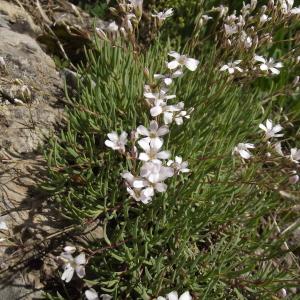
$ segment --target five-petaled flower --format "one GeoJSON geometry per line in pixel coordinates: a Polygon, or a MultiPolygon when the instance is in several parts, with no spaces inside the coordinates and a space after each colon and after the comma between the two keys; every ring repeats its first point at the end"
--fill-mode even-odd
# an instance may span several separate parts
{"type": "Polygon", "coordinates": [[[171,156],[169,151],[160,151],[163,144],[163,140],[157,139],[151,141],[143,139],[138,141],[139,146],[146,152],[139,153],[139,160],[144,161],[167,159],[171,156]]]}
{"type": "Polygon", "coordinates": [[[236,70],[240,72],[243,72],[243,69],[242,69],[238,66],[241,62],[241,60],[237,60],[233,62],[230,62],[226,64],[221,67],[220,71],[228,71],[229,74],[231,74],[235,73],[236,70]]]}
{"type": "Polygon", "coordinates": [[[176,58],[175,59],[167,64],[168,68],[171,70],[176,69],[176,68],[185,66],[187,68],[191,71],[195,71],[197,69],[199,62],[198,60],[192,58],[188,58],[186,55],[182,55],[174,51],[171,51],[168,55],[174,58],[176,58]]]}
{"type": "Polygon", "coordinates": [[[122,132],[120,136],[115,132],[112,132],[108,134],[107,135],[109,139],[110,140],[106,140],[105,143],[106,146],[111,148],[114,150],[118,150],[122,152],[125,152],[125,146],[127,143],[127,138],[128,134],[126,132],[122,132]]]}
{"type": "Polygon", "coordinates": [[[164,11],[153,14],[152,13],[152,17],[154,17],[158,19],[160,23],[167,19],[167,18],[172,16],[174,13],[174,12],[173,8],[169,8],[171,9],[164,10],[164,11]]]}
{"type": "Polygon", "coordinates": [[[172,167],[178,173],[189,173],[190,171],[190,169],[188,169],[188,162],[186,161],[183,162],[183,161],[182,157],[178,156],[177,157],[176,155],[175,160],[176,161],[170,160],[167,162],[167,165],[172,167]]]}
{"type": "Polygon", "coordinates": [[[174,72],[170,74],[166,75],[158,74],[154,74],[154,78],[157,79],[162,80],[166,86],[168,86],[172,84],[174,78],[177,78],[183,75],[183,74],[182,70],[179,69],[174,72]]]}
{"type": "Polygon", "coordinates": [[[84,266],[86,263],[85,253],[81,253],[74,258],[72,255],[76,250],[76,248],[72,246],[66,246],[64,250],[59,257],[64,263],[64,271],[61,277],[62,281],[70,282],[73,276],[75,271],[76,271],[76,273],[79,278],[83,278],[85,275],[85,268],[84,266]]]}
{"type": "Polygon", "coordinates": [[[290,151],[290,153],[289,157],[291,160],[292,161],[298,164],[300,160],[300,149],[294,148],[293,147],[290,151]]]}
{"type": "Polygon", "coordinates": [[[253,149],[255,148],[254,144],[248,143],[240,143],[234,148],[233,153],[235,154],[239,154],[242,158],[246,159],[250,159],[252,155],[252,153],[247,149],[253,149]]]}
{"type": "Polygon", "coordinates": [[[148,129],[142,125],[138,126],[137,129],[137,133],[141,135],[146,136],[146,138],[141,139],[145,141],[151,143],[151,145],[159,145],[161,142],[162,141],[160,137],[166,135],[169,131],[169,130],[168,126],[164,125],[160,127],[159,126],[157,122],[158,121],[152,120],[150,123],[149,129],[148,129]]]}
{"type": "Polygon", "coordinates": [[[269,72],[269,71],[273,74],[277,75],[280,74],[280,70],[279,69],[283,67],[283,64],[280,62],[274,62],[276,61],[272,58],[268,58],[270,59],[268,60],[261,56],[255,55],[254,58],[254,60],[261,63],[260,65],[260,69],[265,72],[269,72]]]}
{"type": "Polygon", "coordinates": [[[282,131],[283,127],[279,124],[273,125],[273,124],[272,120],[267,119],[266,124],[267,125],[262,124],[258,125],[260,126],[258,127],[264,131],[265,131],[265,138],[268,139],[275,137],[281,137],[285,134],[278,134],[278,132],[282,131]]]}

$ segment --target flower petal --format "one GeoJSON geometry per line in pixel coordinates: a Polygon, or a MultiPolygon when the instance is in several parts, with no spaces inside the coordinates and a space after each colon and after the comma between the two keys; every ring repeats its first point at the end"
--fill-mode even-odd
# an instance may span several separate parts
{"type": "Polygon", "coordinates": [[[84,277],[86,273],[85,272],[85,267],[81,265],[77,265],[79,266],[76,266],[76,273],[79,278],[83,278],[84,277]]]}
{"type": "Polygon", "coordinates": [[[158,153],[157,154],[157,158],[160,159],[166,159],[170,158],[171,154],[169,151],[162,151],[158,153]]]}
{"type": "Polygon", "coordinates": [[[199,62],[198,60],[191,58],[187,58],[185,64],[186,67],[191,71],[195,71],[197,69],[199,62]]]}
{"type": "Polygon", "coordinates": [[[81,253],[77,256],[76,256],[74,260],[76,264],[81,265],[86,264],[86,260],[85,253],[81,253]]]}
{"type": "Polygon", "coordinates": [[[176,60],[174,60],[170,62],[167,64],[167,67],[171,70],[175,69],[180,65],[178,61],[176,60]]]}
{"type": "Polygon", "coordinates": [[[175,291],[170,292],[172,293],[167,294],[167,299],[170,300],[178,300],[178,293],[175,291]]]}
{"type": "Polygon", "coordinates": [[[192,300],[192,298],[189,292],[190,291],[186,291],[186,292],[182,294],[179,298],[179,300],[192,300]]]}
{"type": "Polygon", "coordinates": [[[91,289],[85,291],[85,295],[87,299],[88,300],[99,300],[99,298],[97,293],[93,288],[89,288],[91,289]]]}
{"type": "Polygon", "coordinates": [[[137,127],[137,132],[141,135],[145,136],[149,136],[149,132],[147,128],[145,126],[141,125],[137,127]]]}
{"type": "Polygon", "coordinates": [[[74,274],[74,269],[70,266],[68,267],[66,267],[61,277],[62,280],[68,283],[69,282],[70,282],[74,274]]]}
{"type": "Polygon", "coordinates": [[[162,108],[159,104],[158,106],[155,106],[150,109],[150,113],[152,117],[155,117],[159,115],[163,112],[162,108]]]}

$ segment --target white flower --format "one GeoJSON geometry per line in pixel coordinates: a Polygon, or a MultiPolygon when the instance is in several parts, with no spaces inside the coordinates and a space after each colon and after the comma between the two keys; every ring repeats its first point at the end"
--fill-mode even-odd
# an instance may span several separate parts
{"type": "Polygon", "coordinates": [[[171,51],[168,55],[176,59],[172,61],[167,64],[168,68],[171,70],[175,69],[179,67],[185,66],[187,68],[191,71],[195,71],[197,69],[199,62],[198,60],[192,58],[188,58],[186,55],[182,55],[174,51],[171,51]]]}
{"type": "Polygon", "coordinates": [[[273,58],[270,58],[268,62],[264,57],[256,55],[255,54],[254,58],[256,61],[261,62],[260,69],[263,71],[269,71],[273,74],[277,75],[280,74],[280,70],[277,70],[283,67],[283,64],[280,62],[278,62],[276,63],[273,58]]]}
{"type": "Polygon", "coordinates": [[[123,131],[119,137],[116,132],[112,132],[107,135],[109,139],[105,141],[105,145],[108,147],[112,148],[114,150],[119,150],[123,152],[125,152],[125,146],[127,143],[127,133],[123,131]]]}
{"type": "Polygon", "coordinates": [[[91,289],[85,291],[85,295],[87,299],[88,300],[99,300],[99,298],[97,293],[93,288],[89,288],[91,289]]]}
{"type": "Polygon", "coordinates": [[[128,187],[127,190],[131,197],[138,202],[143,202],[141,203],[147,204],[151,202],[154,195],[154,191],[152,187],[150,187],[143,189],[133,189],[128,187]]]}
{"type": "Polygon", "coordinates": [[[220,71],[225,71],[227,70],[229,74],[233,74],[235,71],[236,70],[240,72],[244,72],[243,71],[240,67],[237,66],[241,63],[241,60],[236,60],[238,61],[231,62],[221,67],[220,71]]]}
{"type": "Polygon", "coordinates": [[[133,176],[130,172],[125,172],[121,175],[126,181],[129,186],[128,188],[127,186],[127,191],[134,200],[138,202],[143,202],[141,203],[147,204],[152,201],[152,197],[154,196],[154,191],[153,187],[149,187],[143,188],[147,186],[144,182],[142,178],[137,177],[133,176]]]}
{"type": "Polygon", "coordinates": [[[247,35],[245,31],[242,31],[241,34],[240,39],[243,44],[243,46],[247,49],[251,47],[253,43],[252,39],[251,37],[247,35]]]}
{"type": "Polygon", "coordinates": [[[74,253],[75,249],[74,247],[68,246],[64,248],[65,252],[61,253],[60,257],[64,263],[64,271],[61,277],[62,281],[70,282],[74,274],[74,270],[79,278],[83,278],[85,275],[85,268],[84,266],[86,263],[85,253],[80,253],[79,255],[74,258],[73,259],[72,253],[74,253]]]}
{"type": "Polygon", "coordinates": [[[149,129],[141,125],[137,127],[137,133],[141,135],[145,136],[147,137],[143,139],[148,142],[150,141],[152,145],[159,144],[161,139],[160,137],[166,135],[169,131],[169,130],[168,126],[164,125],[165,126],[158,127],[158,123],[154,120],[153,119],[150,123],[150,125],[149,129]]]}
{"type": "Polygon", "coordinates": [[[300,14],[300,7],[296,7],[292,9],[290,11],[291,14],[300,14]]]}
{"type": "Polygon", "coordinates": [[[294,162],[298,164],[300,159],[300,149],[294,148],[293,147],[290,151],[290,155],[289,158],[294,162]]]}
{"type": "Polygon", "coordinates": [[[178,293],[175,291],[172,292],[166,295],[166,297],[159,296],[157,299],[158,300],[192,300],[192,296],[190,295],[189,291],[187,291],[184,293],[178,298],[178,293]]]}
{"type": "Polygon", "coordinates": [[[294,2],[294,0],[282,0],[280,1],[281,5],[281,10],[283,14],[300,14],[300,7],[297,7],[293,8],[294,2]]]}
{"type": "Polygon", "coordinates": [[[265,131],[265,135],[266,139],[269,139],[275,137],[281,137],[285,134],[278,134],[278,132],[282,131],[283,127],[279,124],[276,124],[274,127],[272,120],[267,119],[266,124],[267,125],[262,124],[258,125],[260,126],[258,127],[264,131],[265,131]]]}
{"type": "Polygon", "coordinates": [[[171,17],[174,13],[174,12],[173,8],[169,8],[171,9],[164,10],[163,12],[159,12],[155,14],[152,14],[152,17],[155,17],[159,19],[159,21],[163,21],[165,20],[169,17],[171,17]]]}
{"type": "Polygon", "coordinates": [[[268,21],[272,19],[271,17],[267,17],[269,16],[265,14],[262,14],[260,18],[260,24],[262,25],[266,23],[268,21]]]}
{"type": "Polygon", "coordinates": [[[224,24],[224,26],[225,32],[227,36],[230,36],[238,32],[238,26],[236,25],[232,25],[224,24]]]}
{"type": "Polygon", "coordinates": [[[176,172],[180,173],[186,173],[190,172],[190,169],[186,168],[188,167],[188,162],[185,161],[185,162],[182,161],[182,157],[176,156],[175,159],[175,161],[171,160],[170,159],[167,163],[168,166],[170,166],[176,170],[176,172]]]}
{"type": "Polygon", "coordinates": [[[174,78],[177,78],[183,75],[183,72],[181,70],[177,70],[173,73],[168,75],[156,74],[154,74],[154,78],[157,79],[158,79],[162,80],[165,84],[166,85],[168,86],[172,84],[174,78]]]}
{"type": "Polygon", "coordinates": [[[158,183],[163,181],[173,176],[174,174],[174,169],[170,167],[167,167],[163,166],[161,161],[153,161],[149,162],[146,162],[141,168],[140,175],[144,178],[145,178],[151,183],[158,183]]]}
{"type": "Polygon", "coordinates": [[[170,156],[170,152],[168,151],[160,151],[161,148],[163,144],[163,141],[159,139],[154,141],[156,142],[155,143],[151,143],[148,141],[143,139],[139,141],[138,142],[139,145],[144,151],[146,151],[139,154],[139,159],[142,161],[147,161],[164,159],[168,159],[170,156]]]}
{"type": "Polygon", "coordinates": [[[105,30],[112,33],[115,32],[117,32],[119,28],[115,21],[112,21],[114,22],[110,22],[106,27],[105,30]]]}
{"type": "Polygon", "coordinates": [[[186,111],[182,109],[184,109],[184,102],[180,102],[175,105],[172,105],[163,107],[164,117],[164,123],[167,124],[171,124],[174,120],[177,125],[182,125],[183,123],[183,118],[190,119],[190,114],[193,112],[194,108],[190,108],[186,111]]]}
{"type": "Polygon", "coordinates": [[[166,88],[162,88],[158,93],[154,93],[147,90],[148,87],[146,85],[145,89],[144,96],[147,100],[149,100],[152,105],[154,105],[157,103],[166,103],[168,100],[176,98],[176,95],[167,95],[167,90],[166,88]]]}
{"type": "Polygon", "coordinates": [[[235,153],[239,154],[242,158],[246,159],[250,159],[252,155],[252,153],[247,149],[253,149],[255,148],[254,144],[246,143],[240,143],[234,148],[233,153],[233,154],[235,153]]]}

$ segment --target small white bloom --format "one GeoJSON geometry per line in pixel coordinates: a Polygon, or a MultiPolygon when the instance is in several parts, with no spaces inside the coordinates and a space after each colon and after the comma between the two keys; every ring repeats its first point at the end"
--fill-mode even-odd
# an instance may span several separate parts
{"type": "Polygon", "coordinates": [[[60,257],[64,263],[64,271],[61,277],[62,280],[68,282],[66,283],[70,282],[73,276],[75,271],[76,271],[76,273],[79,278],[83,278],[85,275],[85,268],[84,266],[86,263],[85,253],[80,253],[79,255],[74,258],[73,258],[72,254],[73,249],[69,249],[72,251],[68,251],[61,253],[60,257]]]}
{"type": "Polygon", "coordinates": [[[167,167],[163,166],[161,161],[153,161],[149,162],[146,162],[141,168],[140,175],[144,178],[145,178],[151,183],[158,183],[163,181],[170,177],[174,176],[174,169],[170,167],[167,167]]]}
{"type": "Polygon", "coordinates": [[[93,288],[89,288],[91,289],[85,291],[85,295],[87,299],[88,300],[99,300],[99,298],[97,293],[93,288]]]}
{"type": "Polygon", "coordinates": [[[105,30],[109,32],[113,33],[118,31],[119,27],[114,20],[113,22],[111,22],[106,26],[105,30]]]}
{"type": "Polygon", "coordinates": [[[230,36],[238,32],[238,26],[236,25],[232,25],[224,24],[225,34],[228,36],[230,36]]]}
{"type": "Polygon", "coordinates": [[[241,60],[236,60],[238,61],[231,62],[221,67],[220,71],[225,71],[227,70],[229,74],[233,74],[235,71],[236,70],[240,72],[244,72],[243,71],[240,67],[237,66],[241,63],[241,60]]]}
{"type": "Polygon", "coordinates": [[[255,148],[254,144],[246,143],[240,143],[234,148],[233,153],[234,154],[239,154],[242,158],[246,159],[250,159],[252,157],[252,153],[247,149],[253,149],[255,148]]]}
{"type": "Polygon", "coordinates": [[[159,12],[155,14],[152,14],[152,17],[157,17],[160,22],[164,21],[168,18],[172,16],[174,13],[174,12],[173,8],[169,8],[171,9],[164,10],[163,12],[159,12]]]}
{"type": "Polygon", "coordinates": [[[183,74],[182,70],[177,70],[173,73],[168,75],[156,74],[154,74],[154,78],[157,79],[162,80],[165,84],[166,85],[168,86],[172,84],[174,78],[177,78],[183,75],[183,74]]]}
{"type": "Polygon", "coordinates": [[[127,191],[134,200],[138,202],[143,202],[141,203],[147,204],[151,202],[154,195],[154,189],[151,187],[150,187],[143,189],[135,189],[127,187],[127,191]]]}
{"type": "Polygon", "coordinates": [[[191,108],[187,111],[183,110],[184,108],[184,102],[180,102],[174,105],[165,106],[161,108],[161,112],[163,112],[164,116],[164,123],[167,124],[171,124],[174,120],[178,126],[183,124],[183,118],[189,119],[190,117],[190,115],[194,109],[192,108],[191,108]]]}
{"type": "Polygon", "coordinates": [[[171,160],[170,159],[167,163],[168,166],[170,166],[175,169],[176,172],[180,173],[189,173],[190,171],[191,170],[187,168],[188,166],[188,162],[185,161],[185,162],[182,161],[182,157],[176,156],[175,159],[175,161],[171,160]]]}
{"type": "Polygon", "coordinates": [[[168,151],[160,151],[161,148],[163,144],[163,141],[159,140],[155,140],[155,143],[150,143],[149,141],[145,140],[141,139],[143,140],[138,141],[139,146],[146,152],[139,153],[139,158],[141,161],[145,161],[158,160],[163,159],[161,160],[168,159],[170,156],[170,152],[168,151]]]}
{"type": "Polygon", "coordinates": [[[270,58],[268,62],[264,57],[256,55],[254,57],[254,60],[261,63],[260,65],[260,69],[263,71],[269,72],[269,71],[273,74],[277,75],[280,74],[280,70],[277,70],[283,67],[283,64],[280,62],[278,62],[276,63],[273,58],[270,58]]]}
{"type": "Polygon", "coordinates": [[[189,291],[187,291],[184,293],[179,297],[178,298],[178,293],[175,291],[172,292],[166,295],[166,297],[159,296],[157,299],[158,300],[192,300],[192,296],[190,295],[189,291]]]}
{"type": "Polygon", "coordinates": [[[154,120],[153,119],[150,123],[150,125],[149,129],[141,125],[137,127],[137,133],[141,135],[146,136],[147,137],[143,139],[146,140],[144,141],[151,142],[152,145],[157,145],[159,144],[161,139],[160,137],[166,135],[168,132],[169,134],[169,129],[166,125],[159,127],[157,122],[154,120]]]}
{"type": "Polygon", "coordinates": [[[260,24],[262,25],[266,23],[268,21],[272,19],[271,17],[267,17],[269,16],[265,14],[262,14],[260,18],[260,24]]]}
{"type": "Polygon", "coordinates": [[[105,141],[105,145],[108,147],[112,148],[114,150],[119,150],[123,152],[125,152],[125,146],[127,143],[127,138],[128,134],[126,132],[122,132],[120,136],[115,132],[112,132],[107,135],[109,139],[105,141]]]}
{"type": "Polygon", "coordinates": [[[272,120],[267,119],[266,124],[267,125],[262,124],[258,125],[260,126],[258,127],[264,131],[265,131],[265,135],[266,139],[269,139],[275,137],[281,137],[285,134],[279,134],[277,133],[283,130],[283,128],[280,124],[276,124],[274,127],[272,120]]]}
{"type": "Polygon", "coordinates": [[[199,62],[198,60],[192,58],[188,58],[186,55],[182,55],[174,51],[171,51],[168,55],[174,58],[176,58],[175,59],[167,64],[168,68],[171,70],[176,69],[176,68],[185,66],[187,68],[191,71],[195,71],[197,69],[199,62]]]}
{"type": "Polygon", "coordinates": [[[294,148],[293,147],[290,151],[290,155],[289,157],[291,160],[292,161],[298,164],[300,160],[300,149],[294,148]]]}

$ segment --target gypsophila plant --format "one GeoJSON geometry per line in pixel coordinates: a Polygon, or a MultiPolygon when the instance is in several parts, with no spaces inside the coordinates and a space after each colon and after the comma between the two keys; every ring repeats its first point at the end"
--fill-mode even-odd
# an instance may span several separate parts
{"type": "MultiPolygon", "coordinates": [[[[84,231],[89,224],[96,223],[102,234],[99,239],[78,244],[74,238],[63,242],[64,251],[57,250],[57,260],[60,264],[62,288],[59,293],[70,299],[155,299],[159,300],[224,299],[277,299],[292,297],[299,282],[299,267],[294,244],[290,242],[290,237],[299,224],[296,208],[299,201],[299,176],[300,152],[297,138],[299,123],[296,100],[299,94],[299,53],[296,34],[298,7],[291,1],[269,1],[269,5],[261,6],[255,1],[244,3],[238,11],[231,12],[229,7],[215,1],[210,8],[206,5],[194,13],[195,28],[188,42],[182,47],[174,41],[166,41],[158,36],[149,50],[139,46],[139,31],[144,15],[143,1],[121,1],[111,10],[116,17],[103,29],[96,28],[95,49],[87,53],[88,65],[78,68],[79,80],[78,98],[69,99],[67,127],[58,136],[51,139],[47,154],[49,169],[49,180],[43,186],[60,206],[62,214],[84,231]],[[289,31],[283,32],[282,25],[290,25],[289,31]],[[276,45],[282,43],[281,50],[276,53],[276,45]]],[[[159,29],[175,13],[175,8],[168,7],[150,14],[159,29]]]]}

